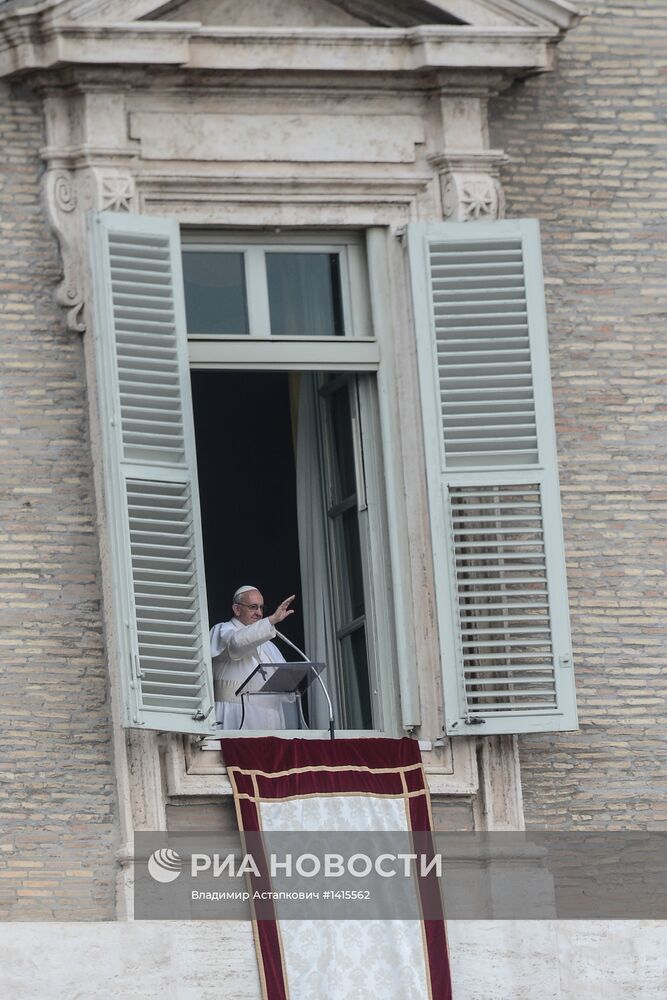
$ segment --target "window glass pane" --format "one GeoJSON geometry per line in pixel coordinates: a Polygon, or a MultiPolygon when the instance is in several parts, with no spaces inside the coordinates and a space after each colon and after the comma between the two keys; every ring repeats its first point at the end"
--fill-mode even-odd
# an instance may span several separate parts
{"type": "Polygon", "coordinates": [[[188,334],[229,335],[245,335],[249,333],[248,324],[243,253],[217,252],[198,252],[184,250],[183,257],[184,289],[188,334]]]}
{"type": "Polygon", "coordinates": [[[338,253],[266,253],[266,263],[272,335],[289,336],[327,337],[344,335],[339,258],[338,253]]]}
{"type": "Polygon", "coordinates": [[[335,459],[332,471],[334,498],[334,502],[339,502],[351,496],[356,494],[356,481],[348,386],[346,385],[331,395],[330,402],[331,430],[335,459]]]}
{"type": "Polygon", "coordinates": [[[368,665],[366,645],[365,627],[363,625],[340,641],[342,663],[341,690],[345,720],[345,727],[349,729],[372,729],[372,715],[368,665]]]}
{"type": "Polygon", "coordinates": [[[340,619],[344,624],[365,614],[365,607],[358,515],[356,505],[334,518],[335,544],[338,563],[337,567],[340,602],[340,619]]]}

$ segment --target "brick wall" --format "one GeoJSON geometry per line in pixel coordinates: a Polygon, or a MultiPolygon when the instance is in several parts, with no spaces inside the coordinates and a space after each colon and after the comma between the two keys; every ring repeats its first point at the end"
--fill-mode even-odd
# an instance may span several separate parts
{"type": "Polygon", "coordinates": [[[52,297],[59,277],[58,253],[39,201],[41,162],[37,151],[44,142],[39,102],[19,86],[0,86],[0,518],[0,919],[112,919],[114,914],[114,796],[106,673],[102,643],[99,576],[81,340],[64,329],[63,314],[52,297]]]}
{"type": "Polygon", "coordinates": [[[589,4],[590,16],[560,45],[558,72],[520,83],[494,101],[492,112],[493,145],[504,147],[513,159],[505,173],[509,216],[533,216],[542,220],[561,478],[581,729],[577,734],[522,738],[521,757],[527,823],[555,827],[667,827],[667,683],[666,652],[667,488],[665,450],[667,439],[667,122],[667,4],[662,0],[610,0],[589,4]]]}
{"type": "MultiPolygon", "coordinates": [[[[553,826],[655,826],[667,822],[664,728],[667,688],[664,652],[665,584],[665,342],[667,232],[662,221],[667,207],[667,9],[660,0],[596,3],[590,17],[561,45],[558,71],[515,86],[493,104],[494,140],[514,157],[505,174],[509,215],[538,216],[543,226],[567,550],[582,728],[579,734],[522,738],[523,782],[528,823],[553,826]]],[[[111,919],[113,915],[114,803],[108,704],[99,603],[100,597],[81,341],[64,330],[63,315],[52,303],[59,272],[58,256],[38,199],[42,129],[39,102],[19,87],[0,84],[0,299],[0,449],[0,919],[111,919]]]]}

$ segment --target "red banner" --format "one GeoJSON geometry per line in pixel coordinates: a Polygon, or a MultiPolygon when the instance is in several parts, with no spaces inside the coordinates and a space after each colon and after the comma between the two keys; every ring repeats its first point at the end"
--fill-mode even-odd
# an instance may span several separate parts
{"type": "MultiPolygon", "coordinates": [[[[246,832],[335,830],[368,831],[404,830],[411,834],[431,831],[430,802],[417,741],[379,738],[320,740],[259,737],[221,740],[222,752],[234,793],[240,830],[246,832]]],[[[303,921],[278,919],[271,901],[253,909],[260,977],[265,1000],[313,1000],[349,1000],[350,996],[380,997],[384,1000],[404,1000],[407,996],[429,1000],[451,1000],[451,986],[444,919],[402,920],[341,920],[303,921]]],[[[434,874],[413,880],[417,896],[430,892],[429,914],[433,913],[434,874]]]]}

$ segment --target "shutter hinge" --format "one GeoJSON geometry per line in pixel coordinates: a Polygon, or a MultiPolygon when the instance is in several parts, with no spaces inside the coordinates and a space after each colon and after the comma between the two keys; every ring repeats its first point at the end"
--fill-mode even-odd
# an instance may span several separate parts
{"type": "Polygon", "coordinates": [[[138,679],[144,679],[144,673],[141,668],[139,656],[137,653],[133,653],[132,656],[133,663],[135,675],[138,679]]]}
{"type": "Polygon", "coordinates": [[[468,726],[477,726],[486,724],[486,720],[478,717],[472,717],[464,720],[464,724],[468,726]]]}
{"type": "Polygon", "coordinates": [[[402,246],[405,246],[407,239],[407,227],[406,225],[395,228],[394,233],[395,238],[397,239],[402,246]]]}
{"type": "Polygon", "coordinates": [[[193,721],[205,721],[211,713],[213,709],[213,703],[209,708],[209,710],[204,714],[201,710],[197,710],[197,711],[193,716],[193,721]]]}

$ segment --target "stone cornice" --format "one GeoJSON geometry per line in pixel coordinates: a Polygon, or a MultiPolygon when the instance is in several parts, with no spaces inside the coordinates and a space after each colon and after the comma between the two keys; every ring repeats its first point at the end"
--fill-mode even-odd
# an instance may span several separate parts
{"type": "Polygon", "coordinates": [[[64,20],[53,5],[33,9],[19,8],[0,14],[0,74],[27,77],[44,101],[46,129],[44,193],[48,213],[61,247],[64,277],[57,294],[72,330],[84,330],[86,293],[85,218],[90,211],[166,212],[195,223],[217,218],[240,225],[282,224],[285,218],[307,220],[306,224],[370,226],[436,216],[457,221],[503,218],[504,198],[498,172],[504,153],[488,149],[486,100],[518,77],[550,68],[561,30],[554,26],[364,28],[222,28],[175,22],[94,23],[64,20]]]}
{"type": "Polygon", "coordinates": [[[54,19],[48,11],[44,14],[15,11],[0,17],[0,77],[67,65],[171,66],[197,70],[362,73],[411,73],[436,72],[452,68],[476,70],[486,68],[504,69],[517,76],[550,69],[553,61],[552,49],[561,36],[558,28],[508,27],[501,28],[441,27],[342,29],[277,29],[212,28],[193,23],[163,22],[134,22],[116,25],[66,22],[54,19]]]}

